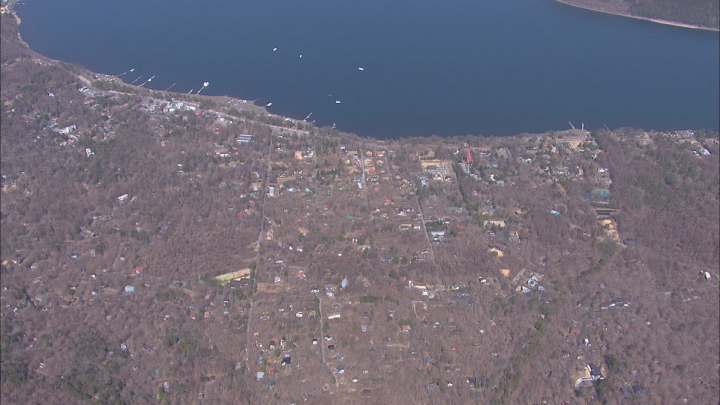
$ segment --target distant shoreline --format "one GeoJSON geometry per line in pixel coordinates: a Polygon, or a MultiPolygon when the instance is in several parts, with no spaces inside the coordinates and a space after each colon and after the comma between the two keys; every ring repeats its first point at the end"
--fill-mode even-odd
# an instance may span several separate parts
{"type": "MultiPolygon", "coordinates": [[[[121,81],[124,76],[113,75],[105,73],[104,76],[111,76],[118,79],[118,84],[122,84],[131,88],[142,91],[155,91],[161,93],[170,95],[172,97],[178,97],[186,95],[185,92],[174,91],[171,87],[166,88],[169,91],[161,90],[166,87],[164,85],[159,89],[151,89],[147,87],[140,87],[131,83],[121,81]]],[[[246,109],[255,111],[257,113],[264,113],[269,116],[287,117],[287,115],[270,113],[265,103],[258,105],[249,100],[241,100],[243,98],[229,97],[240,102],[240,105],[246,109]]],[[[524,128],[519,130],[506,133],[503,133],[502,136],[511,136],[526,132],[535,133],[541,133],[553,130],[557,130],[558,126],[554,125],[554,121],[561,122],[558,120],[550,121],[549,126],[524,128]]],[[[646,124],[644,127],[661,127],[662,129],[671,128],[676,129],[686,127],[698,128],[703,126],[711,128],[714,126],[711,122],[710,125],[699,125],[695,123],[691,123],[688,125],[683,125],[682,127],[673,125],[660,125],[646,124]]],[[[214,99],[218,104],[223,105],[224,102],[226,106],[229,99],[224,99],[223,96],[211,96],[206,93],[200,95],[194,94],[188,95],[192,97],[198,97],[201,99],[214,99]]],[[[639,127],[643,127],[643,125],[642,123],[633,124],[629,123],[625,120],[619,120],[619,124],[612,122],[613,117],[609,117],[611,121],[600,119],[595,120],[601,122],[603,121],[608,122],[611,128],[615,128],[629,125],[639,127]]],[[[396,134],[387,135],[373,131],[363,135],[381,139],[393,139],[399,135],[396,134]]],[[[411,133],[404,136],[415,136],[428,137],[434,135],[428,131],[428,133],[420,135],[411,133]]],[[[459,135],[448,131],[441,136],[443,138],[459,135]]],[[[291,118],[296,121],[301,121],[305,114],[291,118]]],[[[14,11],[12,15],[16,18],[16,22],[20,25],[20,18],[14,11]]],[[[344,131],[348,131],[342,124],[338,126],[338,130],[344,131]]],[[[483,135],[485,136],[496,135],[489,132],[483,135]]],[[[560,3],[569,4],[562,0],[555,0],[560,3]]],[[[587,126],[590,128],[596,127],[592,123],[587,126]]],[[[467,133],[478,133],[478,131],[467,131],[467,133]]],[[[20,34],[18,31],[18,38],[22,41],[20,34]]],[[[24,45],[30,50],[30,45],[26,44],[24,45]]],[[[327,126],[330,125],[323,122],[321,125],[327,126]]],[[[312,120],[307,124],[315,123],[312,120]]],[[[238,111],[243,108],[237,107],[238,111]]],[[[316,111],[315,117],[319,116],[316,111]]],[[[84,66],[82,70],[87,70],[84,66]]],[[[572,119],[574,123],[577,119],[572,119]]],[[[601,129],[598,125],[596,129],[601,129]]],[[[405,131],[399,130],[399,133],[405,131]]]]}
{"type": "Polygon", "coordinates": [[[559,3],[578,8],[586,10],[598,12],[606,14],[642,20],[648,21],[661,24],[685,28],[696,29],[716,32],[720,32],[720,29],[700,26],[682,23],[673,21],[643,17],[633,15],[606,11],[574,4],[566,0],[553,0],[559,3]]]}

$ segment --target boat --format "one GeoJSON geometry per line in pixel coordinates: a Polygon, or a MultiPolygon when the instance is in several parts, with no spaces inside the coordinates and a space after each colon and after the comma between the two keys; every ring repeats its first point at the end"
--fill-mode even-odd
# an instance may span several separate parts
{"type": "Polygon", "coordinates": [[[278,48],[276,47],[272,49],[274,50],[272,51],[277,51],[278,48]]]}
{"type": "Polygon", "coordinates": [[[272,102],[270,102],[266,104],[266,107],[268,107],[272,106],[272,102]]]}
{"type": "Polygon", "coordinates": [[[340,104],[342,102],[340,100],[336,100],[335,102],[336,104],[340,104]]]}
{"type": "Polygon", "coordinates": [[[358,67],[358,70],[363,71],[364,71],[364,68],[362,67],[358,67]]]}

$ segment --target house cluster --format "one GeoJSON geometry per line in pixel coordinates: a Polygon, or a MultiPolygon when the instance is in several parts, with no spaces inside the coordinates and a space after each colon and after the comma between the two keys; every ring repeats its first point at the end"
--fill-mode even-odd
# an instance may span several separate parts
{"type": "Polygon", "coordinates": [[[542,292],[546,288],[539,283],[544,279],[544,275],[536,272],[532,272],[529,278],[525,279],[523,284],[517,286],[516,291],[523,293],[528,293],[532,291],[538,291],[542,292]]]}
{"type": "Polygon", "coordinates": [[[313,158],[315,157],[315,151],[310,148],[305,148],[307,149],[299,150],[295,151],[294,155],[295,159],[302,161],[309,164],[313,162],[313,158]]]}
{"type": "Polygon", "coordinates": [[[420,291],[422,296],[427,296],[429,300],[435,298],[438,293],[444,291],[444,287],[431,284],[417,282],[411,281],[413,280],[408,280],[408,288],[415,289],[420,291]]]}
{"type": "Polygon", "coordinates": [[[610,175],[609,169],[603,167],[599,167],[597,170],[596,182],[605,187],[610,187],[612,183],[612,181],[610,175]]]}
{"type": "MultiPolygon", "coordinates": [[[[505,162],[510,160],[513,155],[509,149],[504,147],[494,148],[465,148],[462,152],[458,148],[454,153],[456,161],[463,174],[468,176],[478,182],[485,182],[490,185],[506,186],[506,172],[501,170],[505,162]]],[[[516,170],[512,173],[517,175],[516,170]]]]}
{"type": "Polygon", "coordinates": [[[687,130],[689,131],[680,131],[670,132],[668,135],[678,144],[686,146],[692,154],[700,158],[712,155],[707,148],[711,145],[717,145],[718,141],[717,139],[705,139],[698,142],[695,132],[687,130]]]}
{"type": "Polygon", "coordinates": [[[421,179],[421,184],[424,185],[426,181],[448,182],[452,182],[455,177],[450,161],[444,160],[428,160],[420,159],[420,164],[424,175],[421,179]]]}
{"type": "Polygon", "coordinates": [[[341,162],[347,167],[347,172],[352,182],[356,185],[358,189],[363,189],[366,183],[377,183],[381,181],[387,182],[390,181],[386,160],[386,150],[365,150],[362,154],[357,150],[350,150],[343,146],[339,148],[341,162]]]}
{"type": "MultiPolygon", "coordinates": [[[[232,163],[232,166],[228,166],[228,168],[237,170],[238,164],[236,161],[242,162],[241,153],[239,148],[234,147],[234,145],[228,142],[221,144],[213,144],[213,151],[210,155],[218,159],[234,157],[232,160],[236,160],[232,162],[223,161],[226,163],[232,163]]],[[[253,140],[253,135],[247,134],[240,134],[236,140],[237,147],[249,144],[253,140]]]]}
{"type": "MultiPolygon", "coordinates": [[[[507,284],[491,277],[498,266],[503,277],[512,277],[509,268],[522,267],[529,254],[502,259],[517,252],[538,251],[520,243],[533,235],[523,224],[525,209],[511,198],[516,183],[526,191],[553,184],[557,195],[563,194],[562,180],[588,178],[589,187],[582,191],[586,199],[610,212],[611,171],[593,161],[599,147],[582,129],[514,141],[494,141],[494,147],[445,147],[419,154],[417,144],[374,141],[312,129],[312,138],[302,122],[271,115],[256,121],[258,131],[235,125],[243,120],[214,111],[202,111],[197,103],[138,97],[134,107],[148,113],[163,146],[174,143],[173,125],[202,127],[209,139],[196,160],[182,152],[176,170],[221,206],[224,224],[233,223],[224,234],[233,234],[229,268],[218,269],[215,261],[205,268],[203,290],[217,292],[217,299],[205,296],[203,304],[183,304],[175,314],[168,309],[160,318],[164,323],[188,315],[199,322],[212,322],[222,313],[222,328],[243,336],[242,351],[237,348],[237,339],[215,339],[214,344],[233,346],[226,353],[244,353],[250,360],[247,365],[261,389],[272,389],[292,404],[299,392],[341,390],[368,397],[416,361],[424,366],[433,365],[455,377],[427,384],[428,390],[442,391],[442,386],[461,388],[484,386],[487,381],[472,360],[461,366],[465,349],[481,348],[497,360],[509,359],[518,344],[508,332],[486,316],[491,310],[476,311],[477,334],[463,330],[462,309],[492,306],[491,290],[507,298],[507,284]],[[452,266],[472,266],[472,257],[487,250],[497,256],[486,258],[498,265],[468,270],[468,278],[454,278],[452,266]],[[433,351],[434,344],[425,339],[431,332],[449,351],[433,351]],[[296,370],[314,377],[303,382],[308,388],[297,389],[296,370]],[[168,114],[182,115],[170,120],[168,114]]],[[[155,280],[128,254],[121,254],[116,263],[127,268],[115,291],[128,300],[150,290],[155,280]]],[[[71,265],[82,267],[87,259],[102,255],[93,239],[104,234],[94,225],[80,227],[61,257],[71,265]]],[[[166,233],[168,224],[152,224],[133,213],[127,225],[106,216],[109,232],[128,231],[140,236],[152,227],[166,233]]],[[[544,292],[547,281],[543,274],[523,269],[513,280],[510,288],[520,293],[544,292]]],[[[80,128],[55,119],[42,128],[45,134],[74,143],[80,128]]],[[[122,189],[113,194],[116,216],[140,207],[136,191],[122,189]]],[[[687,142],[697,156],[710,154],[688,130],[672,134],[679,144],[687,142]]],[[[567,205],[545,202],[541,209],[560,220],[570,217],[567,205]]],[[[594,382],[602,378],[602,368],[590,362],[581,381],[594,382]]],[[[31,193],[21,182],[3,176],[3,192],[12,188],[31,193]]],[[[631,305],[626,298],[616,298],[599,305],[602,310],[631,305]]],[[[583,326],[573,324],[567,341],[577,343],[583,326]]],[[[86,100],[102,110],[109,123],[112,110],[100,105],[103,100],[86,100]]],[[[173,285],[171,289],[194,299],[194,293],[183,285],[173,285]]],[[[103,152],[94,146],[80,151],[87,159],[103,152]]],[[[547,256],[526,266],[538,269],[548,265],[547,256]]],[[[87,275],[90,281],[113,272],[104,269],[87,275]]],[[[105,93],[82,87],[87,98],[96,98],[105,93]]],[[[174,304],[186,299],[178,294],[164,292],[174,304]]],[[[84,294],[80,285],[67,287],[78,296],[84,294]]],[[[617,225],[613,222],[598,222],[609,231],[617,225]]],[[[242,109],[244,103],[234,101],[227,106],[242,109]]],[[[93,285],[87,294],[102,296],[93,285]]],[[[580,346],[576,356],[592,352],[580,346]]],[[[561,249],[547,255],[555,258],[563,254],[561,249]]],[[[711,274],[705,271],[702,275],[710,282],[711,274]]],[[[695,289],[687,299],[698,298],[695,289]]]]}
{"type": "Polygon", "coordinates": [[[141,110],[153,114],[175,114],[179,112],[190,111],[197,111],[199,107],[197,103],[175,100],[169,101],[148,97],[143,97],[136,107],[141,110]]]}
{"type": "MultiPolygon", "coordinates": [[[[74,132],[78,129],[76,125],[72,124],[61,128],[57,128],[58,123],[58,119],[54,119],[44,126],[43,130],[50,130],[54,137],[59,138],[59,146],[74,146],[79,138],[80,133],[74,132]]],[[[40,141],[46,138],[45,134],[41,133],[35,136],[35,142],[40,141]]],[[[92,130],[91,128],[87,128],[82,132],[88,132],[92,130]]]]}
{"type": "Polygon", "coordinates": [[[490,246],[491,252],[495,248],[494,252],[499,256],[505,254],[508,248],[507,244],[518,244],[521,240],[519,230],[509,230],[506,228],[491,228],[487,230],[487,237],[489,242],[495,246],[490,246]]]}
{"type": "Polygon", "coordinates": [[[228,284],[232,288],[243,287],[241,286],[249,285],[250,281],[251,269],[249,268],[245,268],[243,269],[226,273],[216,276],[215,279],[223,285],[228,284]]]}
{"type": "Polygon", "coordinates": [[[297,172],[291,171],[286,171],[273,174],[273,180],[268,181],[266,192],[267,197],[275,197],[287,192],[290,193],[303,192],[306,194],[310,194],[313,190],[308,187],[302,187],[301,184],[306,184],[308,179],[312,176],[306,174],[301,169],[297,172]]]}

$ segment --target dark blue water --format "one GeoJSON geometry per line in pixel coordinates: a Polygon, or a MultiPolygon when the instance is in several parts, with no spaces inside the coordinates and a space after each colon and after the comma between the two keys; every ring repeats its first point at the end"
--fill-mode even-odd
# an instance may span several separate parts
{"type": "Polygon", "coordinates": [[[29,0],[15,8],[22,19],[21,34],[33,49],[50,57],[80,64],[94,71],[115,75],[136,68],[122,79],[138,84],[153,75],[157,75],[146,87],[163,90],[175,82],[174,91],[185,92],[211,82],[202,94],[230,96],[273,103],[270,112],[301,119],[311,112],[318,126],[337,124],[338,129],[381,138],[423,135],[505,135],[569,128],[568,121],[591,128],[631,126],[659,130],[719,127],[719,46],[718,33],[680,28],[582,10],[546,0],[425,0],[403,1],[357,0],[167,1],[29,0]]]}

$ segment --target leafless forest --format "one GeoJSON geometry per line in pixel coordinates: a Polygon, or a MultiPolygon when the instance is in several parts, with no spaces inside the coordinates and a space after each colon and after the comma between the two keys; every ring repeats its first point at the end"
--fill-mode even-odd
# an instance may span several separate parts
{"type": "Polygon", "coordinates": [[[273,115],[247,101],[150,91],[33,53],[20,41],[12,14],[2,14],[0,259],[1,397],[2,403],[203,404],[385,403],[408,404],[596,404],[717,403],[720,392],[719,273],[719,134],[702,129],[664,132],[625,128],[592,132],[573,130],[499,138],[468,137],[383,140],[364,138],[273,115]]]}

